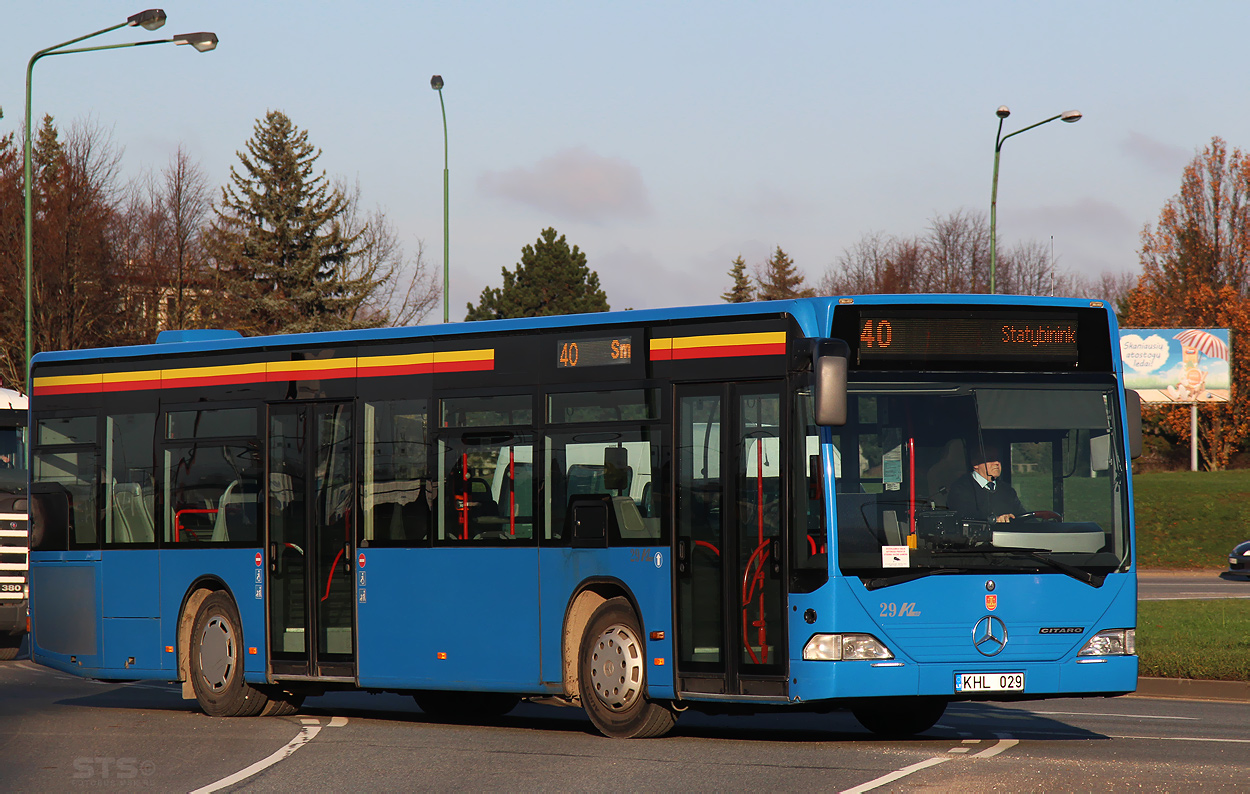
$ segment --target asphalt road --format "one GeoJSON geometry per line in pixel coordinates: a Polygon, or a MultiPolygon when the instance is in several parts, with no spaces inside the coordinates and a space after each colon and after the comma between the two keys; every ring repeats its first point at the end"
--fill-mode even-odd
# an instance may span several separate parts
{"type": "Polygon", "coordinates": [[[1220,599],[1225,598],[1250,598],[1250,579],[1227,577],[1221,569],[1204,571],[1138,571],[1138,600],[1220,599]]]}
{"type": "Polygon", "coordinates": [[[589,789],[647,790],[1018,791],[1146,790],[1167,791],[1239,787],[1250,773],[1250,704],[1136,699],[1042,701],[1030,704],[956,704],[930,733],[909,741],[887,741],[868,734],[848,715],[774,715],[730,718],[685,714],[668,738],[619,742],[598,736],[578,709],[525,704],[495,725],[447,725],[429,721],[409,699],[395,695],[337,694],[309,700],[299,715],[281,718],[217,719],[204,716],[170,684],[110,684],[81,680],[20,661],[0,664],[0,789],[15,791],[53,791],[143,789],[160,791],[431,790],[579,791],[589,789]]]}

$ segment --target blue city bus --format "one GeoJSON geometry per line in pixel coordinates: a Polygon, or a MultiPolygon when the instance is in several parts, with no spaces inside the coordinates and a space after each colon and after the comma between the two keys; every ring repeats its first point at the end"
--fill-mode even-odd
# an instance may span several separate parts
{"type": "Polygon", "coordinates": [[[1136,590],[1129,458],[1140,451],[1140,404],[1123,385],[1115,316],[1102,301],[1001,296],[944,295],[843,297],[250,338],[226,331],[165,332],[154,345],[38,354],[31,370],[31,603],[33,659],[53,669],[101,680],[172,680],[210,716],[292,714],[307,696],[345,689],[407,693],[435,719],[490,719],[530,697],[580,705],[603,734],[624,738],[662,735],[687,708],[714,713],[849,709],[864,726],[883,735],[910,735],[933,727],[950,702],[1120,695],[1136,689],[1136,590]]]}

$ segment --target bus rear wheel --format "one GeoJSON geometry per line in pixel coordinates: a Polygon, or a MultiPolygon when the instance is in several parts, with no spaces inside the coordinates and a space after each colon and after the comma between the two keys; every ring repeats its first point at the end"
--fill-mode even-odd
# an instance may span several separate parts
{"type": "Polygon", "coordinates": [[[851,709],[852,713],[862,726],[876,734],[890,738],[903,738],[924,732],[936,725],[943,715],[947,706],[946,700],[931,698],[892,698],[866,702],[851,709]]]}
{"type": "Polygon", "coordinates": [[[581,704],[593,723],[604,735],[614,738],[647,738],[660,736],[668,732],[676,722],[676,713],[667,705],[650,701],[646,695],[646,651],[638,620],[626,599],[618,597],[605,601],[592,614],[580,644],[578,685],[581,704]]]}
{"type": "Polygon", "coordinates": [[[270,701],[265,694],[243,680],[243,644],[240,619],[233,601],[226,593],[218,591],[211,594],[200,605],[193,627],[190,652],[190,673],[197,700],[205,713],[215,717],[236,717],[255,716],[261,713],[270,701]]]}
{"type": "Polygon", "coordinates": [[[0,635],[0,661],[9,661],[17,658],[22,641],[22,635],[0,635]]]}

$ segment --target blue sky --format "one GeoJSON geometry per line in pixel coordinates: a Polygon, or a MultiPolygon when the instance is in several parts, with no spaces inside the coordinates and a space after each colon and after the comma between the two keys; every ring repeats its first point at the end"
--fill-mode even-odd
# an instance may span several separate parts
{"type": "MultiPolygon", "coordinates": [[[[34,113],[52,113],[62,125],[89,118],[113,133],[127,178],[163,167],[181,143],[218,185],[224,183],[258,116],[281,109],[324,151],[320,164],[331,175],[359,181],[366,202],[385,209],[410,250],[423,238],[430,263],[441,269],[443,128],[431,74],[443,74],[450,137],[452,318],[519,260],[521,248],[551,225],[586,252],[615,309],[716,302],[729,285],[727,271],[739,253],[753,266],[781,244],[812,282],[864,233],[920,234],[930,218],[962,208],[988,213],[998,105],[1012,108],[1005,133],[1074,107],[1086,115],[1076,124],[1053,123],[1013,138],[1004,146],[999,191],[999,236],[1004,244],[1031,238],[1053,245],[1060,265],[1086,274],[1137,269],[1138,234],[1178,189],[1182,167],[1214,134],[1250,148],[1249,72],[1243,54],[1250,4],[1231,2],[699,2],[290,2],[165,0],[169,23],[154,34],[126,28],[91,41],[102,44],[204,30],[218,32],[222,44],[211,54],[167,45],[43,59],[35,68],[34,113]]],[[[21,127],[25,63],[36,50],[120,22],[143,6],[111,0],[42,0],[10,5],[0,32],[0,132],[21,127]]]]}

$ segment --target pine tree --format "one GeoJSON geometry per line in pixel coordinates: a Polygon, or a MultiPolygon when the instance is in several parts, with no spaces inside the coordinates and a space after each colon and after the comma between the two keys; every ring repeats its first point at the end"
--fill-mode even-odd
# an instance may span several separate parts
{"type": "Polygon", "coordinates": [[[732,263],[732,268],[728,272],[733,281],[731,289],[727,292],[722,294],[722,300],[729,303],[739,303],[750,302],[755,299],[749,276],[746,273],[746,263],[740,254],[732,263]]]}
{"type": "Polygon", "coordinates": [[[815,294],[814,290],[804,287],[805,276],[799,272],[792,259],[778,246],[773,256],[760,266],[756,276],[758,300],[777,300],[811,296],[815,294]]]}
{"type": "Polygon", "coordinates": [[[477,307],[468,303],[466,321],[524,317],[531,317],[609,311],[609,305],[605,294],[600,287],[598,275],[587,266],[585,254],[574,245],[571,250],[563,234],[558,237],[555,228],[546,228],[534,245],[526,245],[513,273],[502,267],[503,286],[499,288],[483,288],[477,307]]]}
{"type": "Polygon", "coordinates": [[[360,233],[348,234],[342,223],[349,200],[327,180],[325,172],[314,174],[314,165],[322,152],[308,142],[308,133],[296,127],[282,111],[271,111],[254,126],[254,136],[246,142],[247,153],[238,152],[243,173],[231,167],[230,184],[223,188],[220,205],[206,239],[206,247],[221,278],[219,316],[238,329],[258,333],[294,332],[337,329],[377,324],[379,318],[357,319],[357,311],[362,301],[379,286],[377,281],[355,276],[349,267],[352,258],[363,255],[360,233]]]}

